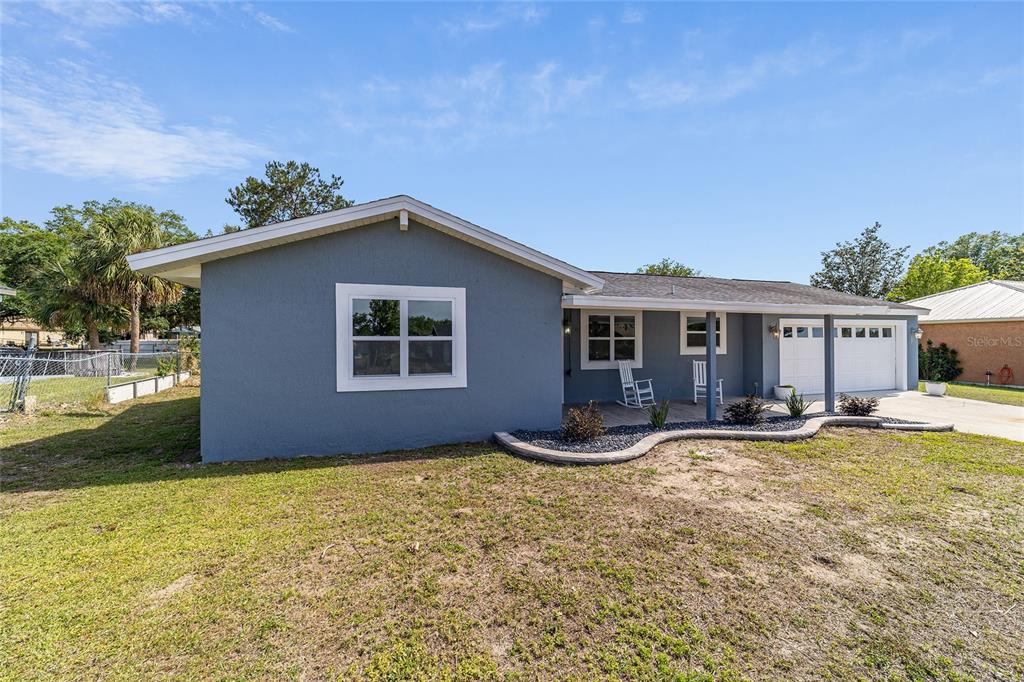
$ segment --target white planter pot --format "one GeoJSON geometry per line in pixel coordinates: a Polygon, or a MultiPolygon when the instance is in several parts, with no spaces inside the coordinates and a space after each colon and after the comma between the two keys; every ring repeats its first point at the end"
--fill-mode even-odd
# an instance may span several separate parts
{"type": "Polygon", "coordinates": [[[943,382],[934,382],[926,381],[925,384],[926,394],[934,396],[943,396],[946,392],[947,388],[947,384],[943,382]]]}
{"type": "Polygon", "coordinates": [[[776,399],[781,401],[785,401],[791,394],[794,388],[790,386],[774,386],[774,394],[776,399]]]}

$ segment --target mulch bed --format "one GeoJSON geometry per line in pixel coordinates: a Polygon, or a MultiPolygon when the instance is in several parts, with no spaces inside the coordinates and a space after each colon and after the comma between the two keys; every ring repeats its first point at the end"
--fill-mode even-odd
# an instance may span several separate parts
{"type": "MultiPolygon", "coordinates": [[[[511,435],[524,442],[537,447],[570,452],[593,453],[614,451],[629,448],[647,436],[659,431],[648,425],[625,425],[608,428],[604,435],[589,441],[573,441],[563,438],[560,431],[534,431],[524,430],[512,431],[511,435]]],[[[802,427],[809,418],[839,414],[835,412],[819,412],[798,417],[782,416],[768,416],[761,424],[731,424],[722,420],[677,422],[668,423],[662,431],[702,429],[748,431],[790,431],[802,427]]],[[[907,424],[920,423],[891,417],[880,417],[883,422],[907,424]]]]}

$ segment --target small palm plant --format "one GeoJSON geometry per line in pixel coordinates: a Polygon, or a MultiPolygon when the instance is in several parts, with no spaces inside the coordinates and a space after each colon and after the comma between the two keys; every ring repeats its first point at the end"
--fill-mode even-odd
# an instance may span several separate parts
{"type": "Polygon", "coordinates": [[[805,401],[802,394],[798,395],[794,387],[786,399],[785,404],[791,417],[799,417],[803,415],[810,406],[811,402],[805,401]]]}
{"type": "Polygon", "coordinates": [[[664,429],[667,422],[670,409],[670,400],[666,399],[660,404],[656,403],[652,405],[648,406],[647,410],[651,426],[658,430],[664,429]]]}

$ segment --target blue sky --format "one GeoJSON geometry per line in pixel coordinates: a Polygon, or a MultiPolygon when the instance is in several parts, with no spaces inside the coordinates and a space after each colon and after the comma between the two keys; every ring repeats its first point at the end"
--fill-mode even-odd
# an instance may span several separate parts
{"type": "Polygon", "coordinates": [[[667,255],[714,275],[804,281],[819,265],[819,252],[878,220],[887,239],[915,250],[971,230],[1024,231],[1024,4],[577,4],[83,3],[3,3],[2,213],[41,222],[53,205],[115,196],[180,211],[198,234],[236,220],[224,199],[228,189],[272,159],[300,159],[345,178],[346,195],[359,202],[404,192],[585,268],[628,271],[667,255]]]}

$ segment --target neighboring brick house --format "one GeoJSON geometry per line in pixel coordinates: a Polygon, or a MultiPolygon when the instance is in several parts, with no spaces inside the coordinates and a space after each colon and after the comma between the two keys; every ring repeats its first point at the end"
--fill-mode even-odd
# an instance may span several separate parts
{"type": "Polygon", "coordinates": [[[943,343],[957,350],[964,370],[958,380],[967,382],[1018,385],[1024,385],[1024,281],[993,280],[907,301],[908,304],[930,309],[930,314],[919,316],[919,323],[923,333],[921,344],[930,340],[936,345],[943,343]]]}

